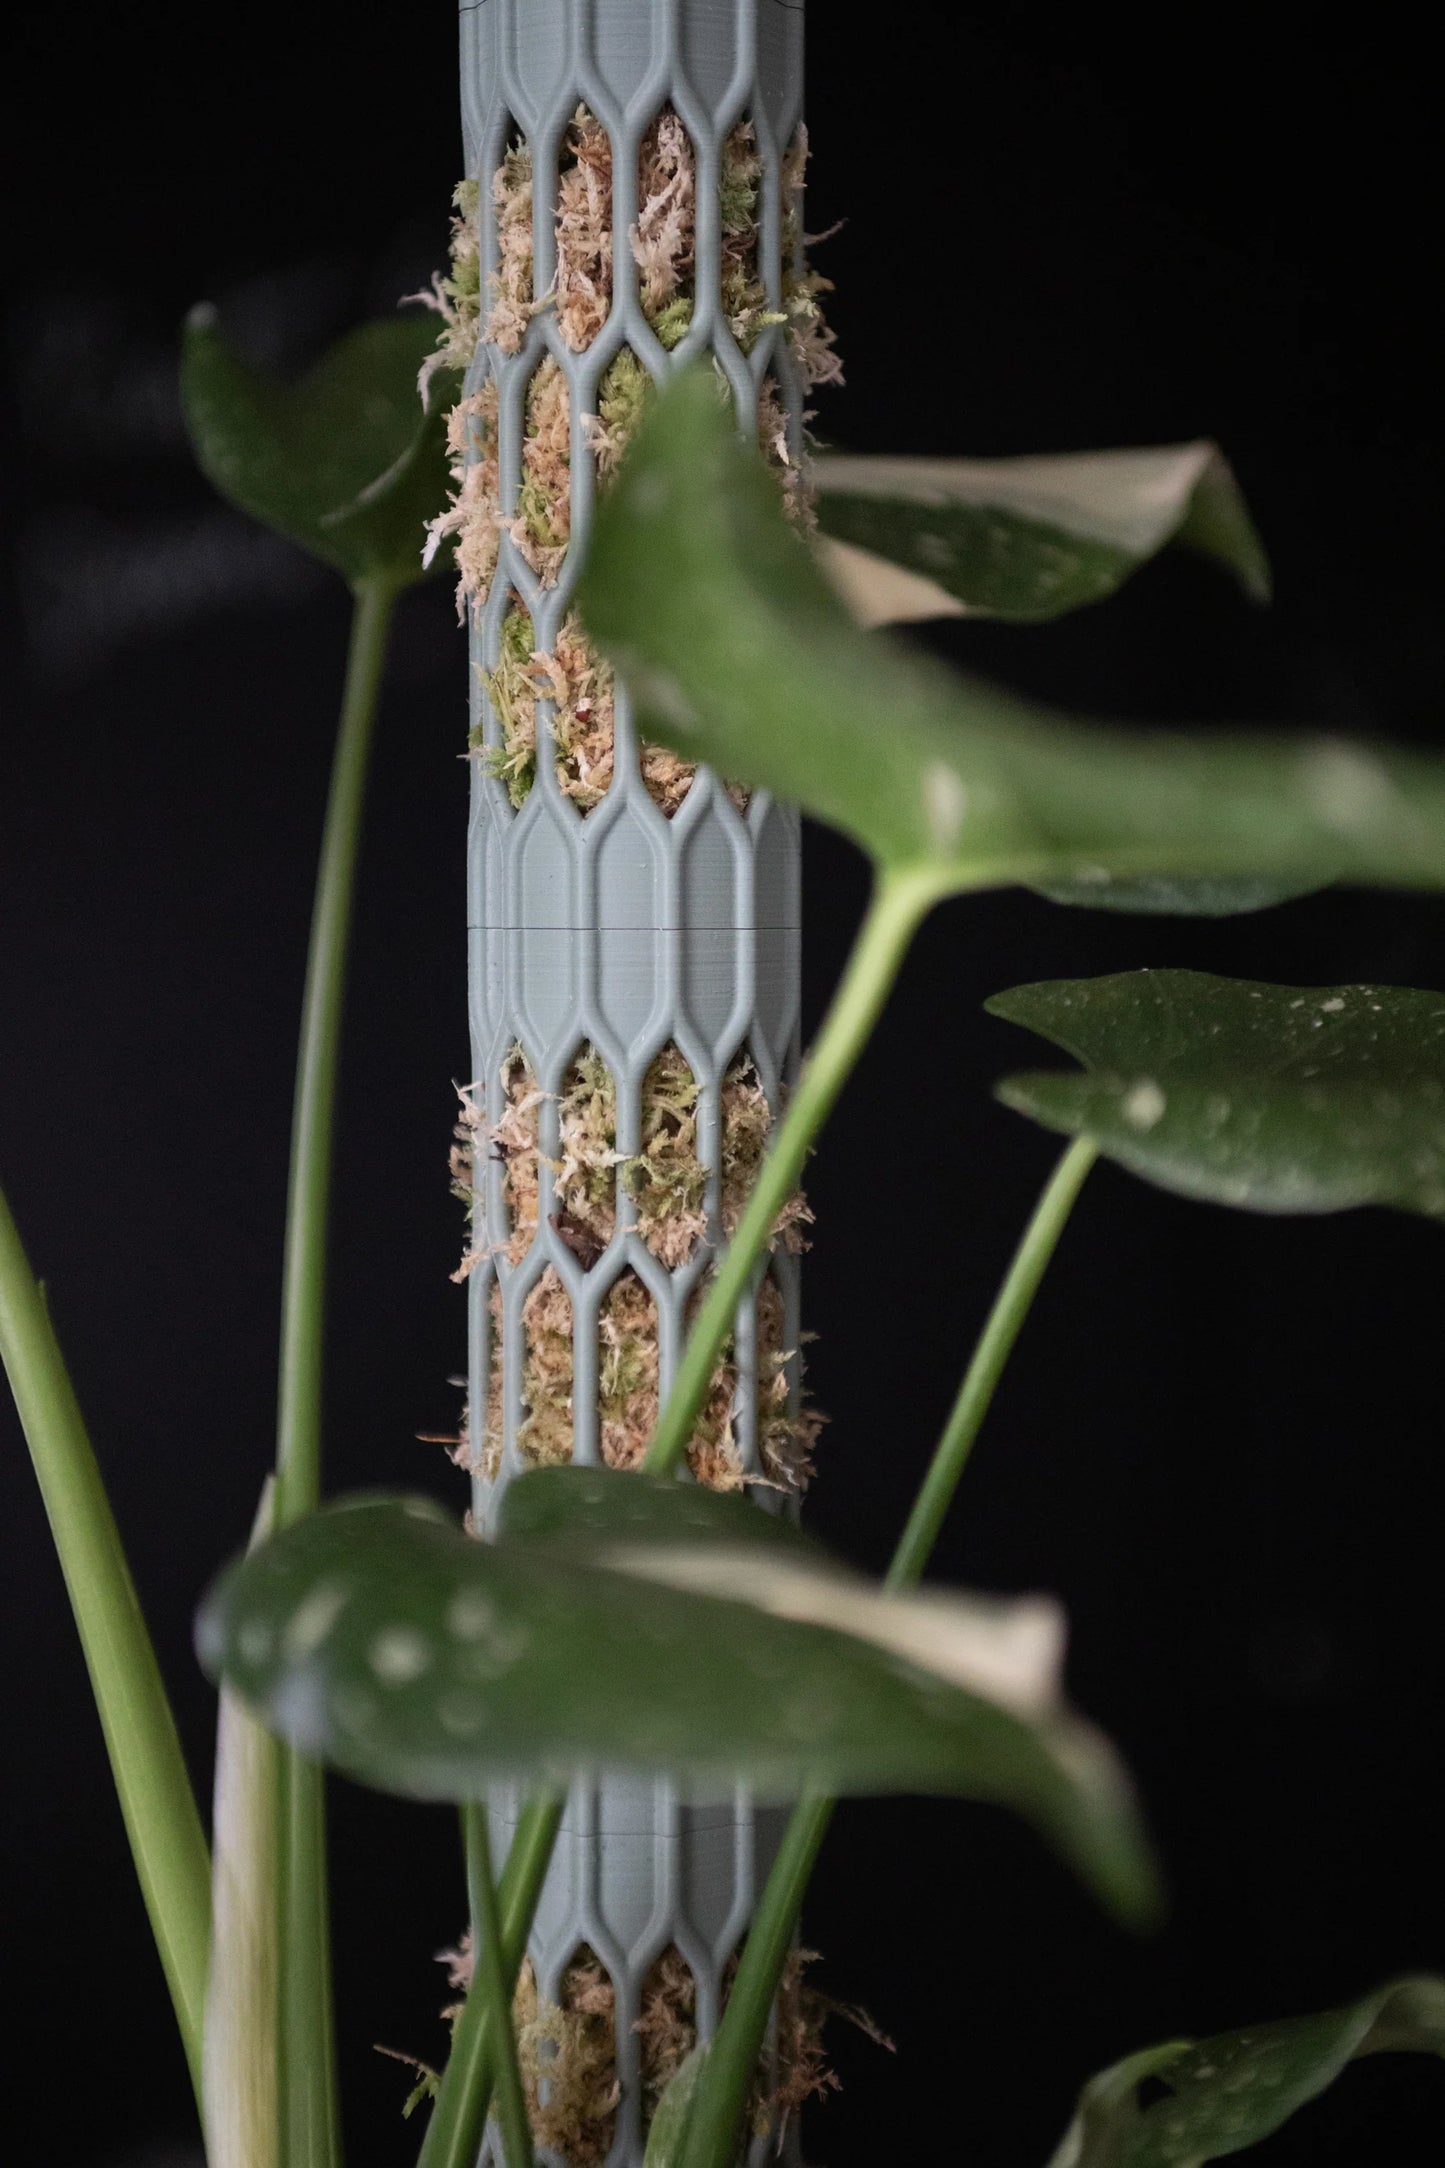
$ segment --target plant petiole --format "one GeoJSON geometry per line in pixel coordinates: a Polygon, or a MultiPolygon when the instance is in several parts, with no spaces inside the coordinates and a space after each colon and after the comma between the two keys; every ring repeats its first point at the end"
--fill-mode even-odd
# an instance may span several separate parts
{"type": "Polygon", "coordinates": [[[718,1264],[650,1442],[644,1465],[652,1473],[670,1473],[680,1465],[737,1311],[779,1216],[799,1179],[809,1150],[877,1022],[916,929],[940,893],[935,876],[915,869],[881,872],[862,926],[817,1039],[806,1058],[785,1115],[764,1160],[734,1238],[718,1264]]]}
{"type": "MultiPolygon", "coordinates": [[[[367,776],[388,633],[397,590],[394,581],[378,576],[356,584],[347,668],[318,867],[303,1005],[293,1115],[285,1241],[276,1465],[275,1524],[278,1533],[319,1504],[327,1228],[346,965],[367,776]]],[[[282,2126],[290,2168],[338,2168],[340,2153],[334,2050],[323,1772],[283,1746],[278,1787],[279,2070],[282,2126]]]]}
{"type": "MultiPolygon", "coordinates": [[[[732,2168],[741,2124],[779,1980],[792,1943],[807,1883],[836,1804],[831,1798],[810,1795],[794,1808],[741,1952],[736,1977],[715,2038],[700,2070],[680,2168],[732,2168]]],[[[1090,1139],[1080,1138],[1065,1150],[1042,1194],[1005,1275],[884,1580],[890,1591],[910,1587],[918,1581],[953,1497],[978,1430],[1087,1172],[1098,1154],[1090,1139]]]]}
{"type": "MultiPolygon", "coordinates": [[[[437,2099],[418,2160],[418,2168],[476,2168],[496,2073],[497,2046],[492,2019],[492,1999],[479,1965],[457,2020],[437,2099]]],[[[562,1800],[544,1794],[529,1801],[521,1812],[497,1888],[504,2003],[509,2027],[511,1999],[561,1821],[562,1800]]],[[[469,1877],[475,1898],[483,1856],[476,1851],[477,1824],[484,1809],[476,1805],[467,1810],[469,1877]]]]}

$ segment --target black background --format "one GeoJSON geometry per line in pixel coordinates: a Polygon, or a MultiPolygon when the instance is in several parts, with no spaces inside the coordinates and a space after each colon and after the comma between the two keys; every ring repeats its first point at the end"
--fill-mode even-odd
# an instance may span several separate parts
{"type": "MultiPolygon", "coordinates": [[[[173,382],[180,314],[209,295],[256,354],[288,366],[421,281],[441,251],[458,152],[453,21],[446,9],[24,7],[13,23],[11,142],[25,146],[9,219],[5,708],[0,754],[0,1165],[72,1358],[198,1776],[205,1777],[211,1702],[188,1650],[195,1594],[246,1528],[268,1451],[290,1073],[312,870],[347,615],[340,586],[218,505],[188,466],[173,382]]],[[[898,2060],[842,2033],[843,2098],[809,2132],[817,2161],[1042,2164],[1086,2072],[1145,2041],[1329,2003],[1404,1969],[1445,1966],[1439,1827],[1442,1248],[1437,1227],[1378,1214],[1279,1223],[1187,1206],[1104,1169],[1093,1177],[996,1406],[936,1563],[940,1578],[1061,1593],[1073,1618],[1072,1688],[1137,1769],[1173,1882],[1172,1924],[1147,1945],[1113,1931],[1034,1842],[992,1813],[902,1802],[841,1813],[808,1910],[824,1982],[896,2036],[898,2060]]],[[[1440,717],[1434,86],[1400,8],[1282,36],[1293,11],[1176,8],[1128,30],[1111,13],[899,7],[868,21],[817,0],[809,61],[814,226],[848,220],[825,250],[850,388],[828,397],[820,428],[847,447],[989,453],[1218,435],[1238,466],[1277,566],[1277,605],[1256,614],[1206,567],[1165,560],[1112,603],[1049,629],[952,628],[948,653],[1083,710],[1165,721],[1278,720],[1427,740],[1440,717]]],[[[1174,962],[1305,982],[1365,978],[1445,986],[1445,904],[1342,893],[1226,925],[1075,916],[1015,894],[950,905],[929,926],[810,1174],[819,1227],[806,1281],[816,1395],[835,1415],[809,1520],[851,1556],[880,1565],[1051,1145],[988,1097],[1023,1042],[979,1012],[985,994],[1028,978],[1174,962]]],[[[464,661],[441,587],[408,601],[396,636],[366,849],[342,1112],[329,1408],[331,1481],[459,1487],[414,1431],[449,1427],[464,1336],[445,1163],[452,1079],[463,1078],[464,661]]],[[[75,2168],[192,2162],[186,2080],[126,1854],[64,1596],[14,1420],[0,1411],[6,2128],[15,2157],[75,2168]]],[[[345,1789],[337,1797],[338,1960],[350,2158],[357,2168],[412,2159],[418,2133],[395,2119],[406,2078],[371,2042],[439,2054],[437,1949],[463,1910],[451,1819],[345,1789]]],[[[1384,2168],[1427,2157],[1445,2120],[1445,2071],[1393,2058],[1358,2069],[1254,2158],[1384,2168]]],[[[863,900],[864,869],[842,844],[808,836],[807,1005],[816,1020],[863,900]]]]}

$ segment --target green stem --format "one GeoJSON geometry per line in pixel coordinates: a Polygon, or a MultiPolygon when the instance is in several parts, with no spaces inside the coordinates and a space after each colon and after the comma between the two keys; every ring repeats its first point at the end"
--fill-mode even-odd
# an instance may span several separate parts
{"type": "MultiPolygon", "coordinates": [[[[375,578],[356,587],[347,669],[318,868],[304,996],[293,1114],[284,1262],[274,1526],[283,1530],[319,1504],[326,1240],[346,963],[365,790],[385,649],[396,592],[390,582],[375,578]]],[[[278,2056],[284,2168],[336,2168],[340,2157],[327,1889],[324,1781],[321,1769],[283,1747],[279,1781],[278,1879],[280,1972],[278,2056]]]]}
{"type": "Polygon", "coordinates": [[[284,1260],[275,1511],[280,1531],[319,1504],[326,1233],[331,1181],[335,1102],[348,944],[363,806],[380,680],[395,593],[389,584],[375,579],[356,588],[348,662],[315,890],[294,1098],[284,1260]]]}
{"type": "Polygon", "coordinates": [[[512,2019],[513,1980],[507,1978],[496,1883],[494,1878],[486,1807],[480,1804],[471,1810],[469,1829],[469,1879],[472,1893],[474,1928],[473,1945],[474,1976],[478,1978],[487,2004],[489,2032],[494,2044],[500,2043],[500,2054],[494,2053],[495,2083],[504,2148],[505,2168],[533,2168],[533,2147],[512,2019]]]}
{"type": "Polygon", "coordinates": [[[971,1450],[998,1383],[1084,1181],[1097,1156],[1097,1146],[1087,1137],[1078,1137],[1063,1152],[1011,1260],[885,1577],[885,1586],[890,1592],[917,1585],[950,1507],[971,1450]]]}
{"type": "Polygon", "coordinates": [[[339,2106],[336,2073],[323,1771],[283,1744],[279,1747],[278,1795],[277,1892],[279,1958],[277,2068],[282,2168],[340,2168],[339,2106]]]}
{"type": "Polygon", "coordinates": [[[131,1849],[182,2038],[199,2107],[202,2097],[203,2025],[210,1938],[210,1864],[205,1837],[163,1684],[101,1476],[45,1303],[6,1202],[0,1191],[0,1350],[33,1461],[81,1641],[131,1849]]]}
{"type": "MultiPolygon", "coordinates": [[[[737,1973],[715,2041],[701,2067],[680,2168],[733,2168],[740,2130],[778,1983],[792,1945],[806,1886],[836,1802],[814,1795],[801,1800],[793,1811],[741,1953],[737,1973]]],[[[916,1584],[926,1564],[1005,1364],[1098,1148],[1082,1137],[1067,1147],[1042,1195],[1006,1273],[890,1565],[884,1586],[896,1591],[916,1584]]]]}
{"type": "Polygon", "coordinates": [[[917,926],[937,896],[937,881],[914,872],[881,874],[867,914],[818,1038],[807,1057],[784,1119],[767,1154],[733,1240],[717,1266],[648,1449],[645,1465],[651,1472],[672,1473],[681,1462],[741,1301],[780,1214],[797,1184],[809,1150],[875,1025],[917,926]]]}
{"type": "MultiPolygon", "coordinates": [[[[418,2168],[476,2168],[497,2065],[491,1998],[479,1966],[456,2024],[438,2097],[419,2157],[418,2168]]],[[[561,1821],[562,1801],[541,1796],[526,1804],[514,1833],[498,1891],[504,2003],[507,2012],[561,1821]]],[[[473,1890],[477,1885],[476,1822],[482,1810],[476,1808],[468,1818],[473,1890]]]]}

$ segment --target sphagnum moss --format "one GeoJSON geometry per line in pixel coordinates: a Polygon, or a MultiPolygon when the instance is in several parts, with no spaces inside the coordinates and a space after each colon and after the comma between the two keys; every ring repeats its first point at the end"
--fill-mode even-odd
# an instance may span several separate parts
{"type": "MultiPolygon", "coordinates": [[[[558,1097],[559,1157],[548,1161],[553,1183],[553,1226],[583,1267],[591,1270],[618,1230],[618,1205],[659,1263],[672,1270],[687,1263],[706,1234],[707,1171],[698,1152],[699,1085],[678,1049],[669,1043],[650,1064],[641,1091],[639,1152],[626,1156],[617,1148],[616,1087],[600,1055],[587,1047],[570,1066],[558,1097]]],[[[472,1213],[475,1203],[474,1170],[479,1150],[500,1160],[507,1225],[496,1246],[513,1266],[523,1262],[535,1238],[540,1210],[540,1113],[543,1097],[519,1048],[505,1064],[501,1113],[487,1124],[472,1094],[465,1092],[450,1161],[454,1188],[472,1213]]],[[[635,1272],[628,1269],[612,1285],[599,1308],[598,1391],[601,1454],[608,1466],[639,1465],[659,1412],[660,1356],[655,1304],[635,1272]]],[[[524,1416],[517,1447],[531,1465],[564,1464],[572,1458],[573,1308],[558,1273],[548,1264],[521,1303],[524,1416]]],[[[783,1296],[770,1275],[761,1282],[756,1306],[758,1445],[763,1480],[797,1491],[806,1483],[821,1417],[792,1406],[783,1296]]],[[[773,1118],[751,1057],[744,1051],[727,1067],[720,1088],[719,1215],[724,1235],[733,1234],[755,1181],[773,1118]]],[[[730,1349],[719,1364],[690,1449],[693,1474],[713,1487],[738,1488],[746,1479],[733,1428],[738,1375],[730,1349]]],[[[473,1463],[490,1479],[501,1467],[503,1314],[500,1286],[491,1289],[493,1363],[482,1437],[467,1444],[473,1463]]],[[[793,1252],[802,1247],[811,1213],[799,1193],[778,1217],[774,1245],[793,1252]]],[[[456,1276],[465,1278],[486,1256],[486,1244],[473,1239],[456,1276]]]]}
{"type": "MultiPolygon", "coordinates": [[[[458,189],[450,275],[435,279],[429,299],[444,319],[435,365],[467,366],[482,339],[506,354],[520,352],[534,316],[548,309],[568,350],[585,351],[605,325],[613,305],[612,148],[605,127],[584,107],[578,107],[561,146],[555,212],[556,272],[549,292],[536,296],[532,250],[534,174],[527,146],[510,147],[491,178],[500,256],[482,294],[476,236],[477,182],[458,189]]],[[[544,586],[555,584],[569,547],[573,447],[565,379],[553,356],[540,359],[526,398],[520,491],[512,513],[501,509],[495,381],[464,397],[449,417],[454,501],[433,526],[429,549],[455,538],[459,611],[487,601],[504,532],[544,586]]],[[[515,603],[503,617],[496,660],[483,676],[499,739],[471,747],[520,807],[535,781],[538,699],[550,702],[556,771],[562,790],[584,813],[600,802],[614,779],[614,713],[612,680],[569,615],[549,650],[536,646],[528,613],[515,603]]],[[[842,374],[820,301],[830,282],[802,264],[802,238],[795,207],[785,215],[781,308],[770,310],[760,270],[761,163],[751,121],[741,121],[722,143],[719,183],[722,241],[722,306],[731,334],[746,354],[769,324],[781,326],[794,367],[805,386],[839,382],[842,374]]],[[[627,238],[644,315],[661,345],[670,350],[685,336],[694,312],[696,173],[692,147],[678,115],[666,108],[645,133],[639,152],[638,217],[627,238]]],[[[601,488],[612,478],[641,413],[652,382],[639,356],[623,347],[603,371],[583,432],[601,488]]],[[[757,434],[794,517],[806,525],[812,516],[777,380],[769,372],[758,386],[757,434]]],[[[641,748],[641,779],[656,804],[669,817],[682,804],[696,770],[663,748],[641,748]]],[[[801,129],[785,159],[784,198],[799,202],[808,152],[801,129]]]]}
{"type": "MultiPolygon", "coordinates": [[[[600,2168],[612,2146],[620,2097],[615,2053],[616,1995],[606,1969],[591,1949],[583,1945],[563,1972],[555,2001],[541,1997],[531,1959],[523,1960],[513,2000],[513,2016],[530,2123],[536,2143],[563,2156],[571,2168],[600,2168]]],[[[823,2028],[830,2016],[845,2016],[882,2041],[869,2019],[816,1991],[804,1976],[816,1953],[796,1949],[789,1958],[779,1989],[775,2048],[757,2076],[751,2106],[751,2125],[758,2136],[796,2116],[806,2101],[836,2089],[838,2081],[823,2052],[823,2028]]],[[[638,2039],[644,2124],[649,2122],[662,2095],[697,2041],[696,1981],[689,1964],[675,1945],[668,1945],[651,1965],[643,1983],[634,2031],[638,2039]]],[[[457,1949],[441,1953],[453,1989],[468,1989],[472,1973],[471,1940],[465,1936],[457,1949]]],[[[724,2001],[735,1970],[735,1960],[724,1979],[724,2001]]],[[[460,2004],[443,2013],[453,2018],[460,2004]]]]}
{"type": "MultiPolygon", "coordinates": [[[[536,294],[532,248],[534,175],[529,148],[513,144],[490,179],[499,253],[483,293],[476,238],[477,183],[458,191],[450,276],[434,283],[443,329],[435,365],[466,367],[483,339],[508,356],[520,353],[536,313],[548,308],[567,349],[581,353],[605,327],[615,298],[611,142],[597,117],[579,107],[561,148],[555,209],[556,273],[549,293],[536,294]]],[[[518,501],[501,507],[496,379],[462,399],[449,419],[454,501],[435,525],[429,547],[455,537],[459,615],[488,601],[504,535],[545,589],[558,580],[570,542],[572,460],[589,456],[600,489],[613,479],[652,388],[643,360],[625,347],[607,364],[575,445],[564,374],[551,354],[540,358],[526,392],[518,501]]],[[[553,1227],[584,1271],[593,1269],[623,1222],[669,1272],[686,1266],[707,1236],[708,1174],[699,1145],[700,1087],[678,1048],[670,1044],[652,1061],[642,1086],[638,1151],[619,1151],[614,1080],[593,1048],[580,1051],[558,1092],[558,1158],[550,1163],[553,1227]]],[[[537,779],[539,702],[545,702],[558,785],[584,815],[601,802],[616,778],[613,678],[569,612],[544,650],[519,596],[504,610],[484,686],[497,734],[475,733],[470,748],[520,809],[537,779]]],[[[606,2159],[618,2109],[613,1985],[593,1953],[583,1950],[565,1973],[556,2005],[539,2002],[530,1963],[523,1967],[514,2010],[535,2136],[580,2168],[606,2159]]],[[[720,162],[721,306],[732,337],[747,354],[768,326],[781,327],[795,373],[807,387],[841,380],[820,300],[829,283],[804,267],[798,213],[807,149],[801,130],[785,161],[782,306],[771,311],[760,269],[761,163],[752,123],[741,121],[724,140],[720,162]]],[[[696,167],[680,118],[665,109],[646,132],[639,152],[638,217],[627,237],[644,317],[663,349],[675,349],[694,319],[696,167]]],[[[466,1092],[451,1161],[454,1185],[473,1213],[477,1156],[501,1160],[505,1226],[473,1229],[458,1278],[496,1251],[518,1267],[535,1242],[541,1208],[541,1093],[519,1047],[505,1062],[499,1113],[490,1125],[466,1092]]],[[[615,1277],[597,1310],[599,1453],[614,1468],[640,1465],[660,1409],[660,1350],[656,1302],[632,1268],[615,1277]]],[[[574,1309],[556,1268],[546,1265],[521,1302],[523,1416],[516,1445],[528,1464],[565,1464],[573,1458],[574,1309]]],[[[806,1484],[821,1417],[796,1402],[782,1288],[766,1273],[755,1297],[756,1479],[795,1493],[806,1484]]],[[[825,2002],[801,1984],[802,1956],[786,1974],[778,2005],[778,2051],[753,2100],[757,2130],[770,2128],[834,2082],[818,2043],[825,2002]]],[[[746,1051],[729,1065],[719,1085],[717,1213],[723,1238],[733,1235],[757,1176],[774,1115],[746,1051]]],[[[645,1982],[639,2019],[645,2118],[696,2041],[695,1981],[679,1951],[665,1950],[645,1982]]],[[[740,1379],[731,1343],[719,1359],[688,1450],[693,1476],[714,1488],[739,1488],[746,1478],[734,1424],[740,1379]]],[[[462,1464],[495,1478],[502,1453],[503,1302],[497,1282],[491,1286],[492,1360],[484,1409],[464,1414],[451,1451],[462,1464]]],[[[791,516],[806,527],[812,515],[779,382],[770,370],[759,381],[756,431],[791,516]]],[[[684,803],[696,769],[668,749],[643,744],[638,755],[643,787],[667,817],[684,803]]],[[[777,1220],[774,1249],[800,1249],[810,1212],[797,1194],[777,1220]]],[[[746,812],[747,792],[728,784],[734,806],[746,812]]]]}

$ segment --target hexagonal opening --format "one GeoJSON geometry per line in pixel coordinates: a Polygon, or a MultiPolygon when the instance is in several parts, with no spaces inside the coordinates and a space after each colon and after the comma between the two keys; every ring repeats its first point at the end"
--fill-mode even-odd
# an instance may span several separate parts
{"type": "Polygon", "coordinates": [[[772,1271],[764,1276],[758,1290],[756,1316],[757,1373],[755,1407],[757,1459],[765,1481],[789,1493],[805,1490],[814,1472],[813,1453],[827,1418],[808,1402],[802,1386],[803,1362],[798,1343],[788,1344],[785,1295],[772,1271]]]}
{"type": "Polygon", "coordinates": [[[618,2103],[615,1988],[605,1968],[590,1947],[582,1943],[563,1969],[554,1999],[541,1998],[531,1960],[523,1961],[513,2002],[519,2061],[535,2142],[559,2155],[572,2168],[601,2168],[613,2141],[618,2103]]]}
{"type": "Polygon", "coordinates": [[[600,1455],[606,1466],[633,1470],[641,1464],[659,1412],[660,1349],[657,1304],[635,1271],[624,1270],[607,1294],[598,1312],[598,1399],[600,1455]]]}
{"type": "Polygon", "coordinates": [[[508,129],[508,145],[490,180],[491,195],[496,216],[497,260],[487,279],[488,307],[484,330],[485,339],[507,353],[516,353],[523,342],[534,310],[533,175],[531,148],[515,127],[508,129]]]}
{"type": "Polygon", "coordinates": [[[555,358],[548,354],[540,360],[528,383],[521,457],[521,485],[509,532],[524,558],[545,585],[554,585],[564,560],[570,535],[571,515],[570,465],[571,439],[568,381],[555,358]]]}

